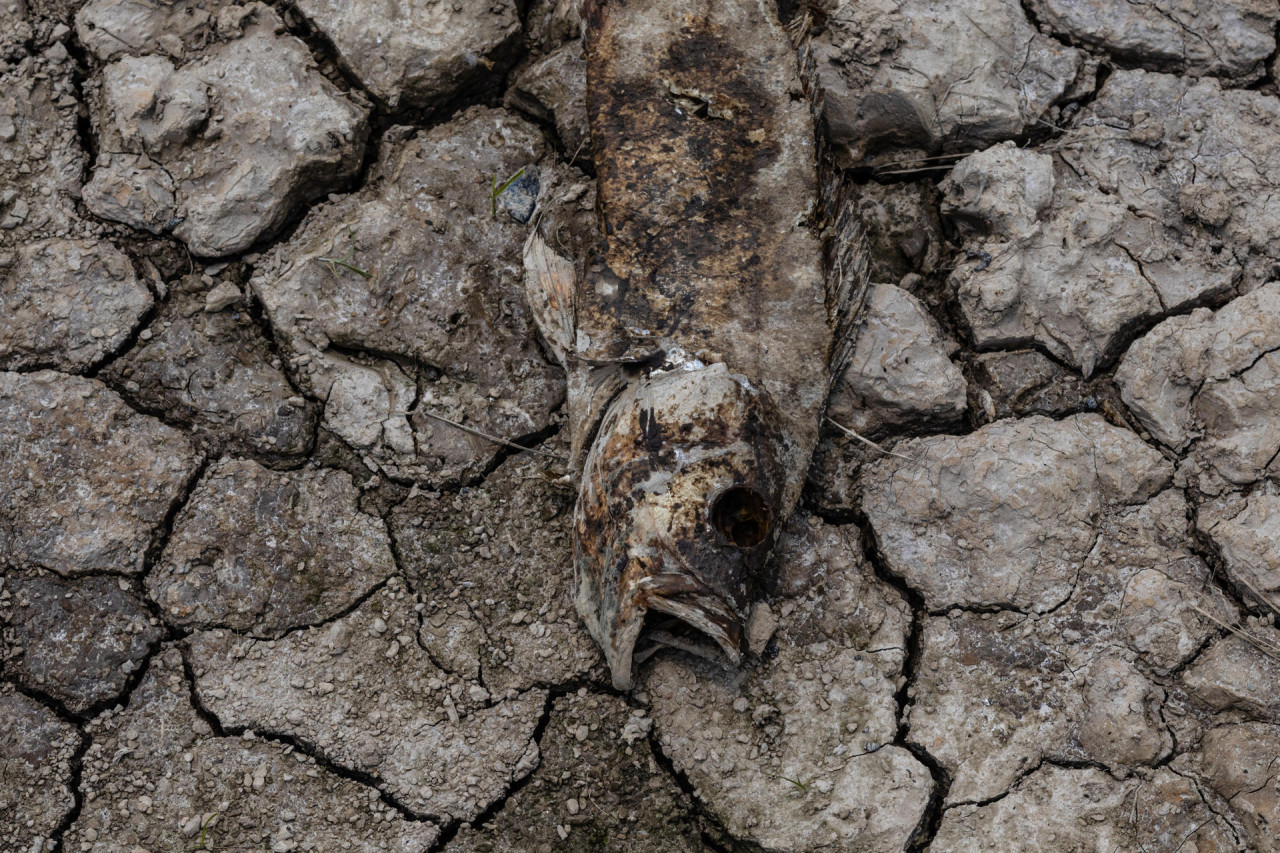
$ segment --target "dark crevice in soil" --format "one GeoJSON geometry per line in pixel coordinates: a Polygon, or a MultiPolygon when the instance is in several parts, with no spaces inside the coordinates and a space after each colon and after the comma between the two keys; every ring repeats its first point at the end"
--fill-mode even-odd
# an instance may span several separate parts
{"type": "Polygon", "coordinates": [[[162,521],[151,533],[151,544],[144,556],[142,570],[137,574],[141,578],[145,578],[158,562],[168,544],[178,515],[187,504],[196,487],[212,463],[211,457],[203,457],[193,470],[189,473],[178,494],[172,502],[162,521]]]}
{"type": "Polygon", "coordinates": [[[1204,782],[1195,776],[1180,772],[1175,768],[1169,767],[1170,772],[1188,781],[1195,790],[1204,805],[1226,829],[1235,843],[1238,851],[1249,851],[1251,847],[1246,834],[1237,823],[1238,819],[1232,811],[1229,802],[1220,796],[1209,786],[1212,796],[1206,796],[1204,782]]]}
{"type": "MultiPolygon", "coordinates": [[[[536,767],[523,777],[511,781],[506,792],[470,821],[456,819],[443,826],[439,838],[425,853],[440,853],[454,840],[464,825],[474,829],[480,829],[498,816],[512,797],[524,788],[537,776],[538,768],[536,767]]],[[[532,741],[541,749],[542,739],[549,724],[556,700],[576,691],[581,687],[576,683],[570,683],[556,688],[549,691],[540,717],[532,735],[532,741]]]]}
{"type": "Polygon", "coordinates": [[[315,621],[291,627],[277,635],[269,636],[255,634],[250,630],[230,628],[224,625],[194,626],[190,628],[172,627],[173,639],[185,639],[197,631],[220,630],[233,635],[260,642],[268,643],[287,638],[292,635],[325,627],[349,616],[382,591],[395,575],[392,575],[376,584],[365,592],[358,596],[340,610],[331,615],[315,621]]]}
{"type": "Polygon", "coordinates": [[[93,61],[79,38],[74,25],[64,44],[73,62],[72,67],[71,83],[78,106],[77,111],[77,134],[80,146],[86,155],[85,171],[80,175],[82,182],[87,183],[99,151],[99,142],[92,125],[85,93],[85,87],[90,75],[90,70],[93,66],[93,61]]]}
{"type": "MultiPolygon", "coordinates": [[[[148,329],[158,316],[165,302],[154,291],[152,304],[138,320],[133,329],[119,345],[104,355],[83,371],[85,378],[98,378],[102,372],[136,346],[144,330],[148,329]]],[[[150,290],[151,283],[143,272],[142,266],[128,249],[122,249],[128,257],[139,280],[145,282],[150,290]]]]}
{"type": "MultiPolygon", "coordinates": [[[[443,822],[440,817],[429,813],[421,813],[400,802],[383,788],[386,784],[373,775],[338,763],[329,758],[321,749],[301,738],[286,733],[252,729],[255,739],[291,747],[294,751],[314,760],[317,766],[339,777],[378,791],[380,800],[407,821],[433,823],[440,826],[443,822]]],[[[215,737],[240,738],[251,728],[246,726],[224,726],[218,716],[204,705],[196,687],[197,681],[190,659],[189,649],[181,646],[184,674],[187,684],[191,703],[196,713],[210,728],[215,737]]]]}
{"type": "Polygon", "coordinates": [[[933,783],[930,799],[918,825],[909,838],[907,851],[922,851],[929,847],[941,822],[944,802],[951,785],[951,774],[923,747],[909,740],[908,710],[917,681],[923,652],[924,621],[929,615],[922,595],[892,570],[880,551],[874,530],[859,503],[852,519],[857,528],[864,558],[879,580],[897,590],[912,609],[912,618],[907,639],[905,660],[903,666],[903,684],[895,694],[898,725],[893,744],[908,751],[929,770],[933,783]]]}
{"type": "Polygon", "coordinates": [[[57,827],[49,834],[47,853],[64,853],[64,838],[80,815],[84,805],[84,794],[82,789],[84,757],[92,745],[92,738],[81,730],[79,744],[70,759],[70,778],[67,783],[72,795],[72,806],[57,827]]]}
{"type": "Polygon", "coordinates": [[[357,98],[371,104],[377,104],[377,99],[366,89],[352,69],[344,62],[340,53],[328,35],[316,29],[304,13],[290,0],[267,0],[280,15],[288,32],[306,45],[318,66],[327,66],[332,73],[324,76],[347,94],[357,93],[357,98]]]}
{"type": "Polygon", "coordinates": [[[1246,89],[1265,92],[1273,95],[1277,95],[1277,81],[1275,71],[1276,66],[1280,59],[1280,22],[1278,22],[1273,30],[1273,36],[1276,45],[1262,64],[1263,74],[1257,81],[1244,87],[1246,89]]]}
{"type": "Polygon", "coordinates": [[[652,730],[648,736],[648,741],[651,753],[657,766],[674,782],[690,803],[691,817],[700,825],[702,841],[711,849],[720,853],[755,853],[761,849],[758,845],[736,839],[729,833],[720,820],[707,809],[688,776],[683,770],[676,768],[672,760],[664,751],[656,734],[652,730]]]}

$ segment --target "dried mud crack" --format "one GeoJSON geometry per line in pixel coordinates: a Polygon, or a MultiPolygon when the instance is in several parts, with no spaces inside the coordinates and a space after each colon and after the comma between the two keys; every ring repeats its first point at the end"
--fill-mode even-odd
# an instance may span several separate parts
{"type": "MultiPolygon", "coordinates": [[[[186,849],[466,853],[572,850],[812,853],[888,851],[1274,849],[1280,772],[1280,330],[1277,55],[1280,10],[1272,0],[1119,4],[1095,0],[965,0],[806,4],[753,0],[800,41],[815,114],[830,258],[864,257],[869,272],[854,350],[827,406],[834,425],[824,429],[799,509],[781,536],[745,663],[736,670],[666,647],[637,667],[635,692],[619,694],[573,606],[572,390],[525,297],[524,245],[532,229],[577,266],[598,242],[598,186],[577,3],[554,0],[435,5],[414,15],[333,0],[0,3],[0,561],[0,848],[35,853],[186,849]]],[[[700,5],[642,0],[650,15],[699,19],[700,5]]]]}

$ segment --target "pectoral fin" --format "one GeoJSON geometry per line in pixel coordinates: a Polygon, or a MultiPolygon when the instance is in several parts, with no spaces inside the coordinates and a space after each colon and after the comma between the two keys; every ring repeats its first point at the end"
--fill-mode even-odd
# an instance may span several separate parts
{"type": "Polygon", "coordinates": [[[554,251],[545,241],[538,229],[534,227],[525,243],[523,257],[525,272],[524,281],[527,301],[539,331],[562,366],[569,369],[575,337],[575,307],[577,284],[577,272],[573,262],[554,251]]]}

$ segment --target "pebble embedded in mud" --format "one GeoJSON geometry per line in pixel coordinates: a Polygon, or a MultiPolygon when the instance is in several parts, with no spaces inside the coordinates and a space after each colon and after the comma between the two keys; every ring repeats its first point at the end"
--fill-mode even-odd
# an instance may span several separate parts
{"type": "Polygon", "coordinates": [[[310,450],[318,417],[317,404],[301,397],[289,383],[264,334],[244,304],[243,293],[226,279],[211,287],[204,276],[192,274],[170,284],[167,300],[147,329],[147,335],[103,371],[102,378],[144,411],[163,413],[167,421],[190,427],[198,441],[213,452],[226,451],[247,453],[268,461],[299,458],[310,450]],[[211,306],[210,298],[216,296],[218,303],[211,306]]]}
{"type": "Polygon", "coordinates": [[[10,575],[6,580],[0,602],[0,622],[7,623],[6,637],[9,648],[4,667],[8,675],[26,688],[53,698],[69,711],[79,715],[121,696],[133,673],[139,669],[164,631],[142,600],[125,589],[119,578],[89,577],[70,582],[49,576],[10,575]]]}
{"type": "Polygon", "coordinates": [[[202,846],[216,850],[244,843],[263,850],[292,851],[307,843],[315,849],[352,851],[356,853],[415,853],[427,848],[440,834],[435,823],[407,819],[380,799],[378,790],[336,773],[287,743],[259,738],[249,731],[240,736],[220,736],[193,707],[180,652],[169,647],[157,655],[125,708],[107,712],[86,726],[92,743],[84,757],[81,811],[63,837],[66,850],[164,850],[202,846]]]}
{"type": "Polygon", "coordinates": [[[477,680],[463,678],[439,667],[416,639],[418,619],[415,596],[395,578],[347,616],[270,641],[249,639],[221,629],[194,634],[188,639],[197,695],[203,705],[227,726],[283,735],[313,745],[336,765],[377,778],[380,787],[412,814],[471,821],[503,797],[510,786],[530,773],[539,763],[539,749],[534,737],[546,697],[545,690],[507,691],[493,695],[477,680]]]}
{"type": "Polygon", "coordinates": [[[7,271],[0,269],[0,367],[11,370],[50,366],[70,373],[85,370],[126,343],[154,302],[150,292],[138,278],[130,258],[106,241],[53,239],[29,244],[20,249],[14,265],[7,271]]]}
{"type": "MultiPolygon", "coordinates": [[[[159,234],[171,232],[199,256],[221,256],[243,251],[260,239],[272,235],[303,204],[343,187],[359,171],[367,131],[366,112],[320,75],[304,43],[285,33],[276,12],[262,3],[227,7],[220,10],[208,48],[179,65],[148,43],[117,57],[94,78],[91,112],[101,151],[84,198],[96,214],[159,234]]],[[[157,5],[148,14],[162,19],[170,12],[157,5]]]]}
{"type": "Polygon", "coordinates": [[[396,569],[384,522],[357,509],[358,492],[347,473],[319,468],[277,473],[249,460],[222,459],[207,470],[176,519],[166,549],[146,579],[148,592],[172,624],[188,628],[224,627],[262,637],[274,637],[301,626],[334,618],[391,576],[396,569]]]}
{"type": "Polygon", "coordinates": [[[67,576],[96,572],[137,573],[144,568],[143,561],[173,504],[180,498],[199,461],[187,438],[180,432],[129,408],[119,397],[100,382],[46,370],[28,374],[0,373],[0,482],[7,483],[4,510],[0,517],[0,561],[19,567],[40,567],[67,576]]]}
{"type": "Polygon", "coordinates": [[[323,423],[364,457],[367,463],[398,479],[411,479],[427,487],[452,485],[482,472],[504,447],[466,430],[470,429],[514,442],[547,429],[564,394],[563,371],[549,363],[541,351],[522,290],[522,248],[529,229],[507,207],[512,191],[494,194],[500,185],[519,173],[531,182],[534,197],[567,174],[553,159],[541,133],[530,122],[504,110],[473,108],[446,124],[419,133],[404,127],[390,131],[366,190],[317,207],[295,236],[265,260],[251,284],[301,385],[324,402],[323,423]]]}

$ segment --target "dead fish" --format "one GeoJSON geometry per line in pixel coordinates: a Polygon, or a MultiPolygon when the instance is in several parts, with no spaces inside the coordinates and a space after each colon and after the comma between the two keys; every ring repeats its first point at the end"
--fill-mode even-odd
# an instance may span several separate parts
{"type": "Polygon", "coordinates": [[[818,436],[825,403],[851,336],[852,316],[867,282],[865,262],[825,275],[814,123],[803,95],[795,48],[777,19],[775,0],[588,0],[583,8],[588,105],[602,243],[581,265],[557,252],[537,227],[524,247],[528,298],[542,334],[568,371],[571,457],[581,479],[574,519],[576,608],[607,658],[615,687],[629,690],[637,642],[647,634],[711,652],[736,665],[741,661],[744,627],[750,608],[767,590],[766,565],[783,524],[795,507],[818,436]]]}

